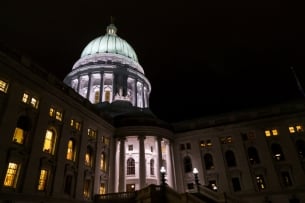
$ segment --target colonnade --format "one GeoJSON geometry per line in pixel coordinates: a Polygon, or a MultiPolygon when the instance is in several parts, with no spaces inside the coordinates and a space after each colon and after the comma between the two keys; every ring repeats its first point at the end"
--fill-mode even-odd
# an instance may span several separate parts
{"type": "Polygon", "coordinates": [[[131,102],[133,106],[136,106],[142,108],[149,108],[149,90],[148,86],[144,81],[130,77],[123,77],[117,76],[112,72],[101,72],[96,72],[84,75],[79,75],[78,78],[71,79],[71,87],[82,96],[87,99],[93,104],[101,102],[107,102],[111,103],[115,100],[126,100],[131,102]]]}
{"type": "Polygon", "coordinates": [[[166,177],[168,185],[173,185],[173,172],[171,142],[167,139],[156,136],[147,136],[141,135],[139,136],[128,136],[120,138],[117,138],[115,146],[116,146],[115,169],[115,192],[123,192],[128,191],[130,185],[135,190],[143,188],[151,184],[161,184],[161,175],[159,171],[162,165],[166,168],[166,177]],[[134,174],[128,174],[128,168],[128,160],[134,160],[134,174]]]}

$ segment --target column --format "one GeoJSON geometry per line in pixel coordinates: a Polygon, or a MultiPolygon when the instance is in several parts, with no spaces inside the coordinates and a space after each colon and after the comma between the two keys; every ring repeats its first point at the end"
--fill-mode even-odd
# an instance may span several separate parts
{"type": "Polygon", "coordinates": [[[121,192],[125,192],[125,138],[120,138],[120,155],[119,160],[120,158],[119,163],[119,186],[118,191],[121,192]]]}
{"type": "Polygon", "coordinates": [[[118,150],[116,141],[117,142],[115,138],[111,138],[110,142],[110,146],[109,148],[110,152],[111,153],[107,154],[107,158],[106,161],[108,162],[108,166],[106,169],[109,173],[109,178],[107,182],[108,184],[107,193],[114,193],[116,189],[115,188],[115,184],[112,184],[115,182],[116,170],[115,162],[116,158],[116,151],[118,150]]]}
{"type": "Polygon", "coordinates": [[[88,76],[87,93],[86,97],[90,102],[90,95],[91,87],[91,83],[92,73],[89,73],[88,76]]]}
{"type": "Polygon", "coordinates": [[[162,153],[161,144],[162,138],[158,136],[157,139],[158,155],[158,166],[157,170],[158,176],[158,181],[160,185],[161,183],[161,176],[160,169],[162,165],[162,153]]]}
{"type": "Polygon", "coordinates": [[[104,73],[102,72],[100,72],[101,79],[100,82],[100,102],[104,101],[103,100],[103,89],[104,77],[104,73]]]}
{"type": "Polygon", "coordinates": [[[135,87],[134,92],[135,106],[136,107],[138,107],[138,102],[137,97],[138,99],[137,94],[137,79],[135,79],[134,82],[135,86],[133,87],[135,87]]]}
{"type": "Polygon", "coordinates": [[[139,141],[139,167],[140,189],[144,188],[146,185],[146,166],[145,155],[145,151],[144,142],[145,136],[140,136],[138,137],[139,141]]]}

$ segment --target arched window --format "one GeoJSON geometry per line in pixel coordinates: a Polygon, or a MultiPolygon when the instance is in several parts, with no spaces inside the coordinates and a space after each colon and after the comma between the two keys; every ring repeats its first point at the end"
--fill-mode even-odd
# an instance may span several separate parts
{"type": "Polygon", "coordinates": [[[212,155],[208,153],[204,155],[204,161],[206,170],[209,170],[214,168],[213,159],[212,155]]]}
{"type": "Polygon", "coordinates": [[[151,159],[150,162],[150,175],[154,175],[154,169],[155,171],[154,166],[154,159],[151,159]]]}
{"type": "Polygon", "coordinates": [[[13,137],[13,142],[19,143],[20,144],[24,144],[25,139],[28,132],[29,132],[31,127],[30,120],[27,116],[20,116],[17,122],[17,123],[13,137]]]}
{"type": "Polygon", "coordinates": [[[192,162],[189,156],[188,156],[184,157],[183,163],[184,165],[184,171],[185,173],[192,172],[192,167],[193,169],[192,164],[192,162]]]}
{"type": "Polygon", "coordinates": [[[92,165],[93,151],[91,148],[92,147],[87,147],[87,150],[85,156],[85,165],[91,167],[92,165]]]}
{"type": "Polygon", "coordinates": [[[75,159],[75,145],[74,140],[70,139],[68,142],[68,144],[66,158],[68,160],[74,161],[75,159]]]}
{"type": "Polygon", "coordinates": [[[236,165],[236,161],[235,156],[233,152],[234,151],[229,150],[227,151],[226,151],[225,155],[228,168],[229,167],[235,167],[236,165]]]}
{"type": "Polygon", "coordinates": [[[94,103],[98,103],[100,100],[100,93],[99,89],[96,89],[94,93],[94,103]]]}
{"type": "Polygon", "coordinates": [[[296,143],[297,150],[298,154],[300,157],[301,158],[305,158],[305,141],[303,140],[297,140],[296,143]]]}
{"type": "Polygon", "coordinates": [[[129,158],[127,161],[127,175],[135,175],[135,160],[133,158],[129,158]]]}
{"type": "Polygon", "coordinates": [[[282,149],[280,145],[276,143],[273,143],[271,146],[272,157],[277,161],[281,161],[285,159],[284,156],[283,151],[282,153],[282,149]]]}
{"type": "Polygon", "coordinates": [[[51,129],[47,129],[46,132],[44,142],[43,148],[43,152],[49,153],[50,154],[54,154],[55,148],[56,138],[56,134],[55,130],[51,129]]]}
{"type": "Polygon", "coordinates": [[[106,171],[106,159],[104,151],[103,153],[102,151],[101,155],[100,159],[101,157],[100,162],[100,168],[102,171],[106,171]]]}
{"type": "Polygon", "coordinates": [[[257,151],[255,147],[249,147],[248,150],[248,156],[250,164],[254,165],[255,164],[259,164],[260,162],[259,156],[257,151]]]}

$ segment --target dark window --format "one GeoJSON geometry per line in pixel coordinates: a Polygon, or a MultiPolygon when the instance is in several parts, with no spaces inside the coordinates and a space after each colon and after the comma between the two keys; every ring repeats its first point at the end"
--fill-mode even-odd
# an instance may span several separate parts
{"type": "Polygon", "coordinates": [[[73,179],[72,175],[67,175],[66,177],[64,191],[65,194],[69,194],[70,196],[71,192],[72,184],[72,179],[73,179]]]}
{"type": "Polygon", "coordinates": [[[292,186],[292,183],[290,175],[288,171],[283,171],[282,173],[281,171],[282,181],[284,186],[287,187],[292,186]]]}
{"type": "Polygon", "coordinates": [[[236,178],[232,178],[232,183],[234,192],[240,191],[241,190],[241,186],[240,183],[239,178],[235,177],[236,178]]]}
{"type": "Polygon", "coordinates": [[[305,158],[305,142],[302,140],[297,140],[296,143],[297,151],[300,158],[305,158]]]}
{"type": "Polygon", "coordinates": [[[187,187],[189,190],[194,189],[194,184],[193,183],[189,183],[188,182],[187,187]]]}
{"type": "Polygon", "coordinates": [[[185,145],[184,144],[180,144],[180,150],[185,150],[185,145]]]}
{"type": "Polygon", "coordinates": [[[133,145],[128,145],[128,151],[133,151],[133,145]]]}
{"type": "Polygon", "coordinates": [[[290,199],[289,198],[289,203],[300,203],[300,200],[298,198],[294,197],[290,199]]]}
{"type": "Polygon", "coordinates": [[[185,173],[192,172],[192,162],[190,158],[191,157],[186,156],[183,161],[184,165],[184,171],[185,173]]]}
{"type": "Polygon", "coordinates": [[[208,153],[204,155],[204,161],[206,170],[209,170],[214,168],[213,162],[213,158],[211,154],[208,153]]]}
{"type": "Polygon", "coordinates": [[[259,158],[258,153],[255,147],[249,147],[248,150],[248,156],[250,164],[255,165],[253,164],[258,164],[260,163],[260,159],[259,158]]]}
{"type": "Polygon", "coordinates": [[[229,150],[225,153],[226,160],[227,162],[227,166],[230,167],[235,167],[236,165],[235,155],[234,155],[233,151],[229,150]]]}
{"type": "Polygon", "coordinates": [[[134,159],[130,158],[127,160],[127,175],[135,175],[135,163],[134,159]]]}
{"type": "Polygon", "coordinates": [[[152,158],[150,161],[150,175],[154,175],[154,161],[152,158]]]}
{"type": "Polygon", "coordinates": [[[282,153],[282,149],[280,145],[276,143],[275,143],[271,145],[272,157],[277,161],[281,161],[285,159],[284,156],[283,151],[282,153]]]}
{"type": "Polygon", "coordinates": [[[191,149],[191,144],[189,143],[187,143],[186,146],[187,149],[191,149]]]}

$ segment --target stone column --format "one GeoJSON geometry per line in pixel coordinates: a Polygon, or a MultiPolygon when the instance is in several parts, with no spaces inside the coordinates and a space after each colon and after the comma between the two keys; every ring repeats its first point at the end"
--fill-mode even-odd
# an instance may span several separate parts
{"type": "Polygon", "coordinates": [[[125,138],[120,138],[120,149],[119,166],[119,186],[118,191],[121,192],[125,192],[125,138]]]}
{"type": "Polygon", "coordinates": [[[91,83],[92,73],[89,73],[88,76],[87,93],[86,97],[90,102],[90,97],[91,87],[91,83]]]}
{"type": "Polygon", "coordinates": [[[103,89],[104,77],[104,73],[102,72],[100,72],[101,79],[100,80],[100,102],[104,101],[103,100],[103,89]]]}
{"type": "Polygon", "coordinates": [[[144,144],[145,136],[140,136],[138,137],[139,141],[139,176],[140,182],[139,180],[140,185],[140,189],[144,188],[146,185],[146,166],[145,153],[145,149],[144,144]]]}
{"type": "Polygon", "coordinates": [[[158,136],[157,139],[158,155],[158,170],[157,168],[158,176],[158,183],[161,184],[161,176],[160,169],[162,165],[162,153],[161,144],[162,138],[158,136]]]}
{"type": "Polygon", "coordinates": [[[137,79],[135,79],[134,82],[135,85],[134,88],[135,86],[134,91],[134,95],[135,103],[135,107],[138,107],[138,102],[137,89],[137,79]]]}

